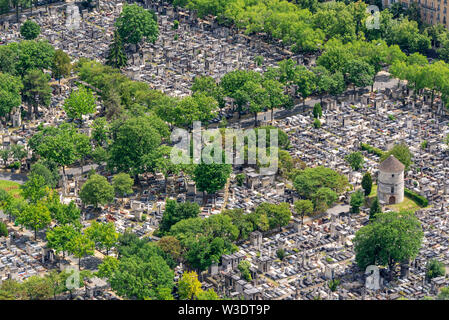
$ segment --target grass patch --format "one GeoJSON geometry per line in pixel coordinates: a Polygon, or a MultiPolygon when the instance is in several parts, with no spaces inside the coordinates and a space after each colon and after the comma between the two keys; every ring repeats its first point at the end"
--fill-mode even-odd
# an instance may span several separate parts
{"type": "MultiPolygon", "coordinates": [[[[422,208],[418,205],[418,204],[408,197],[404,195],[404,199],[402,203],[391,205],[387,205],[386,208],[387,208],[394,211],[399,211],[403,210],[412,211],[414,212],[422,208]]],[[[377,197],[377,185],[373,184],[371,192],[369,196],[368,197],[371,201],[376,195],[377,197]]]]}
{"type": "Polygon", "coordinates": [[[0,189],[2,189],[6,191],[12,196],[15,198],[21,198],[20,191],[20,184],[15,182],[4,180],[0,180],[0,189]]]}

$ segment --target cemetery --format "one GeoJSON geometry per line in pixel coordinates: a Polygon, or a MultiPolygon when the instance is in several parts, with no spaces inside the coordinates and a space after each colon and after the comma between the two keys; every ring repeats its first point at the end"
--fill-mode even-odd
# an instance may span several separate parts
{"type": "MultiPolygon", "coordinates": [[[[236,165],[215,192],[209,192],[189,169],[175,170],[163,165],[147,170],[137,170],[129,149],[121,158],[130,158],[133,165],[123,170],[132,182],[127,192],[112,191],[103,199],[87,202],[89,191],[86,186],[96,177],[111,188],[118,184],[106,158],[98,161],[92,155],[56,166],[57,182],[35,201],[33,192],[26,192],[33,181],[33,166],[46,150],[39,149],[46,136],[64,135],[52,130],[69,122],[74,125],[68,136],[87,136],[89,148],[110,148],[121,131],[113,124],[106,142],[96,140],[98,118],[109,103],[91,83],[80,80],[75,69],[68,76],[51,80],[51,97],[48,108],[38,106],[28,117],[25,102],[0,123],[1,149],[10,151],[0,162],[2,166],[0,188],[8,192],[18,201],[30,201],[23,206],[31,209],[47,200],[49,221],[42,227],[30,228],[18,218],[21,214],[2,203],[13,200],[1,200],[0,221],[7,226],[7,235],[0,234],[0,285],[12,279],[22,284],[34,276],[44,278],[53,272],[91,271],[74,290],[68,287],[58,293],[57,299],[111,300],[131,298],[117,285],[121,276],[102,273],[108,257],[116,260],[119,271],[128,267],[120,259],[133,251],[125,246],[133,241],[148,244],[148,260],[164,257],[172,283],[169,292],[187,272],[195,271],[204,293],[211,289],[222,299],[269,300],[383,300],[436,298],[449,281],[444,275],[428,279],[427,266],[429,260],[436,259],[449,271],[449,145],[449,112],[441,98],[415,94],[406,84],[395,79],[375,82],[375,91],[366,86],[322,99],[320,125],[315,127],[312,106],[319,98],[312,96],[302,102],[294,84],[284,91],[293,91],[294,108],[257,111],[255,117],[262,126],[271,125],[287,133],[289,145],[285,150],[292,159],[294,170],[324,167],[347,179],[347,185],[325,209],[302,217],[296,211],[295,202],[308,199],[297,191],[295,177],[276,170],[262,175],[257,165],[236,165]],[[393,271],[384,264],[371,270],[360,268],[357,260],[356,233],[371,223],[370,207],[376,197],[384,214],[410,207],[422,227],[422,242],[415,258],[393,264],[393,271]],[[160,244],[165,237],[184,247],[190,231],[198,234],[216,231],[204,221],[224,220],[227,212],[240,212],[244,216],[258,212],[263,204],[286,206],[291,213],[287,223],[263,228],[250,226],[245,237],[239,228],[237,237],[222,236],[223,246],[230,242],[235,248],[208,260],[208,265],[194,268],[188,258],[177,256],[160,244]],[[79,225],[72,223],[79,239],[92,242],[85,251],[53,245],[49,232],[65,226],[57,217],[59,211],[70,210],[73,203],[79,213],[79,225]],[[68,115],[65,102],[84,85],[95,91],[94,111],[75,118],[68,115]],[[373,189],[363,200],[358,213],[352,211],[354,193],[363,189],[362,178],[367,171],[373,178],[373,189]],[[408,167],[393,155],[380,159],[397,144],[407,145],[413,157],[408,167]],[[170,221],[168,230],[162,231],[169,211],[168,198],[188,212],[181,219],[170,221]],[[113,227],[111,246],[95,234],[101,224],[113,227]],[[353,152],[361,152],[364,160],[360,170],[354,170],[346,159],[353,152]],[[197,215],[188,216],[189,205],[197,203],[197,215]],[[203,224],[182,226],[183,221],[198,219],[203,224]],[[17,156],[13,151],[17,144],[25,154],[17,156]],[[51,200],[57,202],[62,209],[50,207],[51,200]]],[[[316,57],[291,52],[285,48],[265,41],[261,35],[247,35],[234,28],[222,25],[211,15],[199,19],[196,11],[172,6],[168,3],[147,0],[140,5],[156,13],[159,35],[155,43],[127,44],[128,65],[119,71],[131,80],[143,82],[167,96],[181,98],[193,96],[192,85],[198,76],[210,76],[218,83],[227,73],[242,69],[264,74],[288,58],[299,65],[316,66],[316,57]],[[264,61],[259,64],[255,62],[260,55],[264,61]]],[[[1,40],[8,44],[22,41],[20,25],[30,18],[42,28],[39,37],[69,55],[74,63],[87,58],[105,64],[110,46],[114,39],[114,24],[126,5],[120,1],[100,1],[92,10],[82,9],[74,3],[66,2],[38,8],[21,16],[18,24],[12,19],[0,19],[1,40]]],[[[254,114],[236,117],[234,99],[226,97],[221,113],[229,120],[228,127],[241,128],[253,125],[254,114]]],[[[152,299],[163,294],[151,291],[152,299]]],[[[217,121],[210,120],[211,127],[218,126],[217,121]]],[[[65,150],[62,142],[57,149],[65,150]]],[[[204,241],[213,242],[217,237],[204,241]]]]}

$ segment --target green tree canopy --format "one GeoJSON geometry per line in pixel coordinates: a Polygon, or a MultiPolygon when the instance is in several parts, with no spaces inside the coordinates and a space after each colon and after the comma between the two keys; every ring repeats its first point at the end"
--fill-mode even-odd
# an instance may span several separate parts
{"type": "Polygon", "coordinates": [[[159,227],[159,232],[165,233],[170,230],[171,226],[184,219],[192,218],[196,218],[200,212],[200,208],[198,204],[194,202],[190,202],[178,203],[174,200],[166,199],[166,205],[165,210],[163,214],[162,220],[159,227]]]}
{"type": "Polygon", "coordinates": [[[31,20],[27,20],[21,25],[20,29],[20,33],[24,39],[28,40],[32,40],[36,38],[40,33],[40,26],[35,22],[31,20]]]}
{"type": "Polygon", "coordinates": [[[136,4],[129,5],[125,4],[122,11],[115,24],[118,33],[125,43],[137,44],[144,40],[154,43],[157,39],[159,32],[156,17],[154,13],[136,4]]]}
{"type": "Polygon", "coordinates": [[[98,208],[98,205],[104,205],[109,203],[113,201],[114,195],[114,188],[110,184],[105,177],[97,174],[92,174],[89,178],[83,185],[80,191],[80,197],[84,204],[92,205],[96,208],[98,208]]]}
{"type": "Polygon", "coordinates": [[[15,108],[20,106],[22,102],[21,96],[21,92],[23,88],[22,82],[19,77],[15,77],[9,74],[0,73],[0,115],[5,116],[11,112],[15,108]]]}
{"type": "Polygon", "coordinates": [[[95,98],[91,90],[82,86],[76,91],[72,91],[69,97],[65,100],[64,105],[64,109],[69,117],[75,119],[81,119],[83,115],[94,113],[96,108],[95,98]]]}
{"type": "Polygon", "coordinates": [[[345,159],[350,165],[352,169],[356,171],[360,170],[363,166],[364,160],[364,158],[361,152],[352,152],[345,157],[345,159]]]}
{"type": "Polygon", "coordinates": [[[391,271],[396,263],[406,261],[415,257],[420,249],[423,236],[421,224],[415,216],[413,212],[402,211],[400,212],[395,212],[377,213],[376,219],[356,232],[354,240],[354,247],[356,254],[356,262],[363,271],[369,265],[387,265],[391,271]]]}
{"type": "Polygon", "coordinates": [[[364,195],[367,196],[371,193],[372,187],[373,182],[372,179],[370,172],[366,172],[363,177],[362,180],[361,184],[364,191],[364,195]]]}
{"type": "Polygon", "coordinates": [[[389,157],[390,155],[394,155],[405,167],[405,170],[409,170],[408,169],[412,163],[412,159],[413,155],[410,151],[408,146],[403,143],[399,143],[401,144],[395,144],[393,148],[387,152],[382,155],[380,160],[383,161],[389,157]]]}

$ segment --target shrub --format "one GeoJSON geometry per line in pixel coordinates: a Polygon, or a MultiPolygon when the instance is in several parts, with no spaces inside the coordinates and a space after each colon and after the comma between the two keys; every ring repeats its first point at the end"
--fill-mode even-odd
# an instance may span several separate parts
{"type": "Polygon", "coordinates": [[[426,276],[427,280],[430,280],[437,277],[444,276],[445,274],[445,269],[444,264],[436,259],[432,259],[427,262],[426,269],[427,269],[426,273],[426,276]]]}
{"type": "Polygon", "coordinates": [[[368,153],[377,155],[377,156],[381,157],[384,153],[383,151],[377,148],[373,147],[370,145],[365,143],[361,143],[361,149],[368,152],[368,153]]]}
{"type": "Polygon", "coordinates": [[[242,186],[245,180],[246,176],[245,174],[241,173],[236,175],[236,179],[238,186],[242,186]]]}
{"type": "Polygon", "coordinates": [[[422,207],[427,207],[428,205],[428,199],[410,190],[405,188],[404,190],[404,194],[409,198],[422,207]]]}
{"type": "Polygon", "coordinates": [[[17,161],[16,161],[10,165],[11,170],[12,169],[16,169],[16,170],[20,168],[21,166],[21,162],[17,161]]]}
{"type": "Polygon", "coordinates": [[[7,237],[8,235],[8,230],[6,224],[0,221],[0,237],[2,236],[7,237]]]}

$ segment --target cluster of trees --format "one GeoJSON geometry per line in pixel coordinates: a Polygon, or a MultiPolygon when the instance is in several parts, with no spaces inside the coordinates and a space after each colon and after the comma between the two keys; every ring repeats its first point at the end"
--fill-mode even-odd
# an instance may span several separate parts
{"type": "Polygon", "coordinates": [[[133,233],[126,232],[119,237],[117,246],[118,258],[106,257],[99,267],[98,275],[109,280],[112,289],[121,296],[131,299],[144,299],[173,300],[172,292],[174,285],[174,268],[176,264],[171,255],[167,253],[156,243],[151,243],[145,240],[139,238],[133,233]]]}
{"type": "Polygon", "coordinates": [[[178,290],[179,298],[185,300],[220,300],[219,296],[217,295],[215,291],[211,288],[206,291],[201,289],[201,283],[198,279],[197,273],[193,271],[189,272],[184,272],[182,276],[178,282],[178,290]]]}
{"type": "Polygon", "coordinates": [[[125,49],[125,45],[135,45],[137,51],[140,44],[144,41],[153,43],[157,40],[159,33],[157,19],[155,13],[136,4],[125,4],[121,13],[114,24],[116,28],[113,41],[110,45],[108,55],[106,60],[106,64],[114,68],[119,69],[127,65],[127,57],[125,49]]]}
{"type": "Polygon", "coordinates": [[[0,192],[1,204],[2,208],[16,223],[33,231],[36,239],[38,231],[46,229],[46,237],[49,247],[55,250],[56,253],[62,253],[64,258],[66,253],[72,254],[79,259],[79,268],[82,257],[94,254],[94,249],[103,250],[103,248],[108,255],[111,248],[115,246],[118,236],[113,223],[100,223],[94,222],[86,229],[82,231],[80,219],[81,212],[74,202],[67,204],[60,203],[59,194],[52,189],[54,186],[54,173],[40,163],[36,163],[33,167],[27,181],[21,187],[21,197],[16,198],[5,192],[0,192]]]}
{"type": "MultiPolygon", "coordinates": [[[[19,22],[19,14],[25,9],[31,8],[31,14],[33,9],[33,4],[37,9],[38,1],[34,0],[0,0],[0,14],[4,14],[8,13],[13,9],[15,9],[16,17],[16,21],[19,22]]],[[[48,3],[50,2],[49,0],[48,3]]]]}
{"type": "Polygon", "coordinates": [[[395,44],[410,53],[418,51],[423,52],[430,48],[432,37],[436,33],[425,32],[418,22],[420,14],[415,10],[410,9],[405,12],[401,12],[398,6],[381,11],[379,15],[379,22],[380,28],[371,28],[367,27],[372,18],[366,9],[368,5],[364,1],[351,2],[334,1],[321,3],[317,0],[290,2],[284,0],[256,1],[249,2],[245,1],[231,0],[215,2],[208,0],[173,0],[174,5],[185,6],[192,9],[196,9],[201,17],[210,14],[217,16],[220,22],[228,25],[232,24],[240,29],[244,29],[246,34],[264,33],[269,41],[276,41],[283,46],[289,46],[296,52],[310,53],[320,51],[325,43],[332,39],[338,39],[345,43],[360,39],[375,40],[383,39],[390,45],[395,44]]]}
{"type": "Polygon", "coordinates": [[[426,92],[431,95],[431,105],[433,105],[434,99],[438,95],[446,105],[449,100],[449,93],[448,76],[449,66],[443,61],[436,61],[432,63],[429,63],[426,57],[418,53],[415,53],[407,57],[406,61],[397,61],[390,67],[390,71],[393,76],[401,80],[406,80],[409,87],[413,89],[414,96],[416,97],[420,94],[426,92]]]}
{"type": "Polygon", "coordinates": [[[348,186],[348,180],[345,176],[340,174],[329,168],[318,166],[319,167],[300,169],[293,169],[290,176],[294,186],[299,195],[304,200],[300,200],[295,203],[296,213],[302,217],[316,215],[324,212],[335,203],[339,195],[345,191],[348,186]]]}
{"type": "Polygon", "coordinates": [[[72,282],[79,278],[73,276],[75,270],[66,270],[59,272],[56,270],[52,270],[43,277],[39,276],[33,276],[22,282],[18,282],[17,280],[10,279],[4,280],[0,286],[0,300],[43,300],[56,299],[57,296],[68,292],[72,296],[73,287],[83,287],[88,279],[93,277],[92,273],[86,270],[80,271],[79,283],[74,283],[72,282]]]}
{"type": "Polygon", "coordinates": [[[396,212],[391,211],[384,213],[378,213],[374,219],[367,225],[363,227],[357,232],[353,242],[356,255],[356,261],[359,267],[363,270],[370,265],[388,266],[391,276],[397,263],[402,263],[414,258],[418,254],[423,238],[423,233],[420,221],[415,216],[413,212],[404,211],[396,212]]]}
{"type": "Polygon", "coordinates": [[[236,248],[234,241],[247,239],[252,231],[259,230],[264,232],[271,229],[280,228],[289,224],[291,213],[288,203],[284,203],[277,205],[266,203],[261,204],[254,212],[244,213],[242,209],[226,210],[219,214],[213,215],[206,219],[198,217],[199,209],[198,205],[185,203],[178,204],[172,200],[167,200],[166,208],[158,234],[164,235],[159,242],[162,249],[171,255],[174,260],[178,262],[183,261],[192,269],[200,272],[205,270],[213,263],[219,263],[222,255],[234,252],[236,248]]]}
{"type": "Polygon", "coordinates": [[[37,115],[38,107],[49,107],[50,101],[52,90],[49,84],[50,76],[43,70],[51,70],[54,77],[69,76],[71,69],[71,64],[69,56],[61,50],[55,50],[48,42],[41,40],[25,40],[17,43],[13,43],[0,47],[0,116],[4,117],[9,115],[15,108],[20,106],[24,101],[28,106],[28,113],[30,117],[33,112],[37,115]]]}

